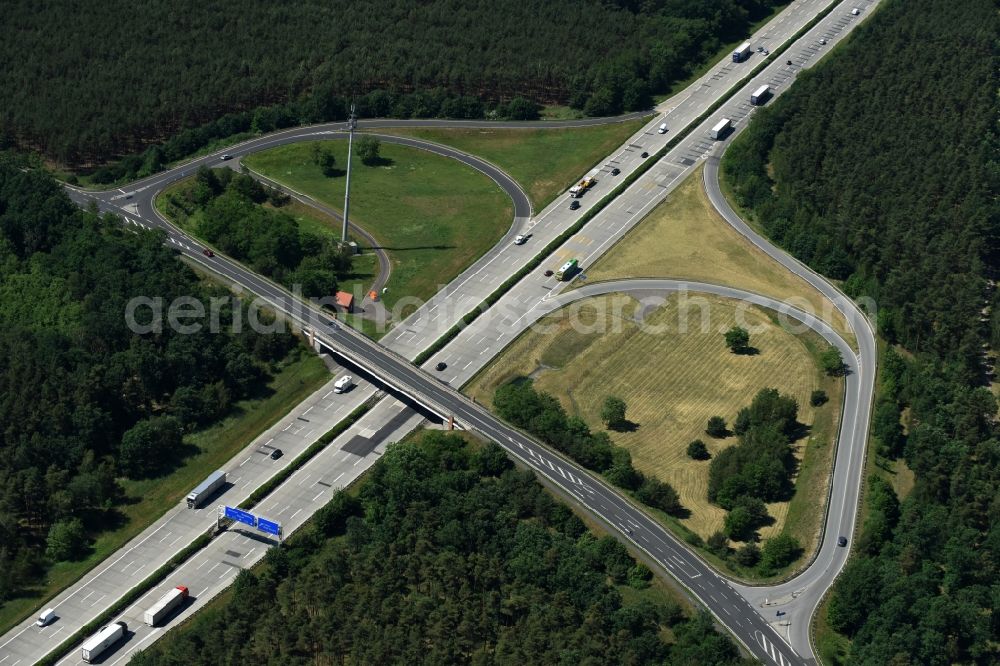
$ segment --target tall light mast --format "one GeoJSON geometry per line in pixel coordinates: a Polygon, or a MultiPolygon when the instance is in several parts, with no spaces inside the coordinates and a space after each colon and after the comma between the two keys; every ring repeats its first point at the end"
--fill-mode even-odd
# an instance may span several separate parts
{"type": "Polygon", "coordinates": [[[345,193],[345,199],[343,215],[342,234],[342,244],[346,245],[348,241],[348,224],[350,193],[351,161],[352,152],[353,136],[356,126],[355,105],[352,103],[350,115],[348,121],[349,143],[347,162],[345,193]]]}

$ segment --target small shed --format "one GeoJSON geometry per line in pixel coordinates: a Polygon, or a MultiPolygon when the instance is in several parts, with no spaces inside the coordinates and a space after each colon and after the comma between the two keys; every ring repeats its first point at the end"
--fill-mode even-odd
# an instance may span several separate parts
{"type": "Polygon", "coordinates": [[[354,296],[348,292],[338,291],[335,296],[336,305],[337,309],[349,313],[353,313],[354,300],[354,296]]]}

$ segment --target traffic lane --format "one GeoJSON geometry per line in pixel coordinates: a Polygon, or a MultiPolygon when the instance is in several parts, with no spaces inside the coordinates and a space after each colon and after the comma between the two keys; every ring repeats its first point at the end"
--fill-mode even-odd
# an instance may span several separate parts
{"type": "MultiPolygon", "coordinates": [[[[237,524],[221,534],[207,547],[171,574],[168,578],[114,619],[128,623],[129,633],[125,640],[112,649],[102,663],[112,665],[126,662],[134,652],[145,648],[173,626],[192,614],[229,585],[240,569],[249,568],[259,561],[276,542],[271,538],[237,524]],[[177,584],[189,587],[190,600],[155,629],[143,623],[143,612],[177,584]]],[[[379,402],[375,408],[303,467],[296,476],[308,476],[313,483],[297,485],[284,484],[252,511],[257,515],[268,517],[285,513],[281,521],[283,534],[287,537],[303,525],[313,513],[328,502],[333,493],[357,479],[373,462],[383,455],[386,447],[417,427],[424,419],[423,415],[401,403],[387,399],[379,402]],[[346,452],[352,439],[371,430],[379,444],[362,457],[346,452]],[[290,515],[278,509],[288,505],[295,507],[295,513],[290,515]]],[[[62,660],[61,664],[82,663],[78,648],[62,660]]]]}
{"type": "MultiPolygon", "coordinates": [[[[0,653],[14,653],[37,658],[105,610],[126,590],[131,588],[168,560],[171,554],[208,529],[214,518],[215,505],[210,503],[196,509],[188,509],[183,505],[172,507],[167,514],[112,556],[101,569],[45,605],[56,609],[59,619],[43,632],[32,633],[34,618],[29,618],[18,632],[0,646],[0,653]]],[[[231,463],[226,487],[214,495],[213,500],[228,498],[234,503],[242,500],[255,487],[286,465],[312,441],[328,429],[329,420],[338,421],[346,414],[344,404],[332,409],[332,379],[326,386],[326,394],[319,398],[319,390],[297,406],[295,411],[245,448],[231,463]],[[270,452],[276,448],[282,448],[288,455],[277,461],[270,459],[270,452]],[[324,413],[323,418],[316,418],[314,411],[324,413]]],[[[366,393],[374,391],[363,384],[356,399],[363,402],[366,393]]]]}

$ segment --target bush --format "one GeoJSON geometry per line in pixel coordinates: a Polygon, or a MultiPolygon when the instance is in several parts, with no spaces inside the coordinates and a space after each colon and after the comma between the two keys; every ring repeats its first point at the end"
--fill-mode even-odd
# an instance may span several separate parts
{"type": "Polygon", "coordinates": [[[636,497],[642,502],[650,506],[661,510],[668,514],[675,515],[683,511],[677,492],[669,484],[654,477],[647,477],[636,492],[636,497]]]}
{"type": "Polygon", "coordinates": [[[607,396],[602,407],[601,416],[602,421],[608,429],[619,430],[627,423],[626,418],[626,403],[621,399],[615,396],[607,396]]]}
{"type": "Polygon", "coordinates": [[[49,530],[47,538],[46,554],[48,558],[54,561],[65,561],[77,559],[86,551],[86,533],[82,521],[76,517],[67,520],[59,521],[53,524],[49,530]]]}
{"type": "Polygon", "coordinates": [[[724,558],[728,556],[729,552],[728,540],[725,534],[721,531],[716,531],[707,539],[706,546],[709,551],[718,556],[724,558]]]}
{"type": "Polygon", "coordinates": [[[802,551],[801,545],[795,538],[783,533],[766,541],[762,549],[759,569],[763,575],[769,575],[790,564],[798,558],[802,551]]]}
{"type": "Polygon", "coordinates": [[[755,542],[749,542],[736,551],[735,558],[736,562],[740,565],[749,568],[754,566],[759,562],[761,555],[760,549],[755,542]]]}
{"type": "Polygon", "coordinates": [[[818,407],[828,402],[829,398],[825,391],[820,389],[812,391],[810,398],[810,404],[814,407],[818,407]]]}
{"type": "Polygon", "coordinates": [[[726,422],[721,416],[714,416],[708,419],[705,432],[709,435],[715,438],[724,438],[729,434],[726,422]]]}
{"type": "Polygon", "coordinates": [[[821,366],[826,373],[831,376],[841,376],[845,374],[847,367],[839,350],[832,347],[822,353],[820,360],[821,366]]]}
{"type": "Polygon", "coordinates": [[[629,586],[635,589],[644,589],[648,587],[652,578],[652,571],[642,563],[636,563],[636,565],[630,568],[627,575],[627,582],[629,586]]]}
{"type": "Polygon", "coordinates": [[[691,459],[698,460],[706,460],[710,458],[710,454],[705,444],[701,439],[690,442],[687,448],[687,454],[691,459]]]}
{"type": "Polygon", "coordinates": [[[738,326],[734,326],[724,334],[726,344],[732,353],[738,354],[742,354],[748,351],[749,347],[749,334],[747,330],[738,326]]]}

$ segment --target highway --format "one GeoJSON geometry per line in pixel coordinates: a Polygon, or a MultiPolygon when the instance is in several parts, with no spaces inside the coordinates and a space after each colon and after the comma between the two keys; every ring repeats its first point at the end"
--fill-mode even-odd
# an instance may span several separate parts
{"type": "MultiPolygon", "coordinates": [[[[463,383],[457,369],[471,372],[472,363],[464,367],[448,362],[452,372],[445,376],[432,376],[413,367],[408,360],[434,340],[433,331],[446,329],[467,311],[462,304],[481,302],[480,291],[490,292],[501,281],[525,264],[548,233],[553,238],[575,221],[561,199],[534,218],[518,214],[515,200],[515,219],[511,234],[523,223],[534,238],[528,246],[514,246],[504,242],[448,286],[446,302],[460,304],[454,307],[433,309],[434,300],[392,332],[388,350],[351,331],[335,328],[326,316],[303,305],[284,290],[224,257],[207,258],[202,255],[200,245],[158,219],[153,208],[153,197],[167,184],[192,173],[199,164],[218,165],[216,155],[199,159],[166,173],[159,174],[115,194],[99,193],[96,197],[103,209],[116,211],[133,223],[167,228],[168,240],[192,260],[265,299],[297,322],[317,332],[324,341],[348,359],[369,368],[379,381],[395,389],[400,396],[409,396],[440,416],[454,415],[458,422],[499,442],[521,459],[537,468],[548,467],[552,481],[580,499],[584,506],[613,526],[623,527],[618,518],[636,522],[645,538],[631,540],[648,552],[668,570],[694,583],[689,587],[757,657],[773,663],[806,663],[812,654],[807,644],[798,646],[801,658],[789,647],[775,641],[768,624],[734,589],[641,512],[600,481],[558,457],[464,398],[442,379],[457,386],[463,383]],[[426,333],[420,340],[413,326],[426,316],[426,333]]],[[[725,81],[738,81],[748,69],[723,64],[710,72],[675,100],[676,106],[666,110],[665,115],[674,131],[688,124],[729,87],[725,81]]],[[[417,415],[403,417],[404,411],[393,414],[392,401],[382,401],[365,421],[365,429],[351,435],[368,440],[374,447],[362,458],[364,465],[354,459],[342,458],[340,464],[349,463],[352,469],[363,469],[378,456],[378,447],[422,418],[417,415]],[[400,424],[387,431],[384,423],[400,424]]],[[[2,663],[6,666],[14,666],[20,661],[33,661],[55,647],[60,640],[54,631],[47,636],[31,631],[30,621],[4,636],[0,645],[0,654],[16,658],[2,663]]],[[[651,129],[663,120],[658,117],[606,162],[619,165],[624,175],[642,162],[635,144],[653,154],[670,136],[655,135],[651,129]]],[[[802,40],[802,51],[794,55],[798,67],[805,67],[814,60],[818,52],[810,49],[818,34],[828,34],[831,45],[858,22],[843,19],[839,8],[802,40]]],[[[317,138],[324,132],[338,131],[331,129],[300,128],[253,140],[229,150],[230,154],[244,154],[282,143],[317,138]]],[[[687,168],[693,167],[697,159],[710,154],[714,145],[701,136],[698,129],[684,142],[661,161],[662,166],[675,163],[687,168]]],[[[80,626],[128,589],[127,581],[110,584],[106,599],[90,609],[64,615],[52,628],[63,626],[64,636],[72,632],[72,623],[80,626]]],[[[778,17],[786,39],[829,2],[797,2],[778,17]]],[[[647,181],[664,175],[653,168],[621,197],[640,197],[643,207],[665,190],[663,179],[651,187],[647,181]]],[[[793,75],[782,71],[783,65],[775,62],[750,85],[770,80],[786,83],[793,75]]],[[[286,508],[300,523],[317,508],[299,498],[290,500],[286,508]]],[[[613,188],[612,178],[604,177],[594,192],[588,193],[580,213],[602,196],[601,187],[613,188]]],[[[456,125],[447,121],[419,121],[408,123],[397,121],[374,121],[378,126],[401,125],[456,125]]],[[[538,299],[520,304],[522,322],[530,321],[538,299]]],[[[502,349],[502,344],[488,349],[479,348],[480,362],[485,363],[502,349]]],[[[341,454],[343,442],[339,439],[323,453],[341,454]]],[[[277,492],[302,482],[301,470],[277,492]]],[[[778,34],[775,19],[760,34],[772,36],[778,34]]],[[[95,197],[77,190],[73,195],[81,204],[95,197]]],[[[588,225],[585,232],[604,222],[601,213],[588,225]]],[[[319,457],[307,467],[330,463],[325,457],[319,457]]],[[[641,219],[640,208],[631,213],[633,225],[641,219]]],[[[609,231],[619,236],[628,230],[623,226],[609,231]]],[[[472,126],[498,126],[490,123],[463,123],[472,126]]],[[[181,584],[172,575],[165,585],[181,584]]],[[[669,184],[674,185],[684,173],[677,173],[669,184]]],[[[79,584],[65,594],[73,595],[80,591],[79,584]]],[[[716,116],[729,110],[724,108],[705,124],[713,124],[716,116]]],[[[874,360],[862,366],[874,372],[874,360]]],[[[866,10],[876,3],[859,2],[866,10]]],[[[442,354],[454,353],[450,344],[442,354]]],[[[596,245],[590,262],[599,255],[596,245]]],[[[175,553],[184,543],[177,543],[172,549],[175,553]]],[[[201,598],[213,592],[207,587],[201,598]]],[[[859,380],[867,375],[856,372],[859,380]]],[[[605,211],[610,215],[615,204],[605,211]]],[[[191,538],[200,532],[192,529],[191,538]]],[[[227,494],[225,501],[235,503],[227,494]]],[[[553,304],[559,297],[549,297],[553,304]]],[[[191,563],[199,561],[201,553],[191,563]]],[[[123,648],[133,644],[131,639],[123,648]]]]}

